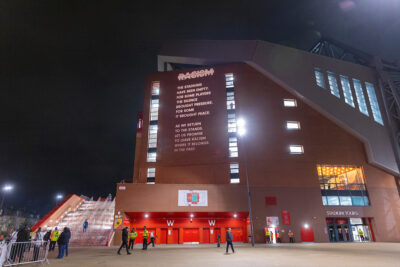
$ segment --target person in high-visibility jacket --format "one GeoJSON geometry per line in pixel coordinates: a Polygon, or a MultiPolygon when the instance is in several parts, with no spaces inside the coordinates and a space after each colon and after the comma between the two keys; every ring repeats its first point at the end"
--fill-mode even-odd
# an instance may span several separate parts
{"type": "Polygon", "coordinates": [[[147,240],[149,236],[149,233],[147,229],[146,230],[146,226],[144,226],[143,233],[143,248],[141,249],[146,250],[147,250],[147,240]]]}
{"type": "Polygon", "coordinates": [[[364,241],[364,233],[361,229],[357,229],[359,230],[357,231],[359,236],[360,236],[361,241],[364,241]]]}
{"type": "Polygon", "coordinates": [[[280,232],[276,232],[276,235],[277,243],[281,243],[281,236],[280,232]]]}
{"type": "Polygon", "coordinates": [[[137,233],[133,227],[129,235],[129,249],[133,249],[136,237],[137,237],[137,233]]]}
{"type": "Polygon", "coordinates": [[[52,232],[50,236],[50,240],[49,251],[53,251],[55,248],[56,243],[59,237],[59,233],[57,228],[57,226],[53,232],[52,232]]]}
{"type": "Polygon", "coordinates": [[[270,243],[270,233],[268,229],[266,231],[266,243],[270,243]]]}

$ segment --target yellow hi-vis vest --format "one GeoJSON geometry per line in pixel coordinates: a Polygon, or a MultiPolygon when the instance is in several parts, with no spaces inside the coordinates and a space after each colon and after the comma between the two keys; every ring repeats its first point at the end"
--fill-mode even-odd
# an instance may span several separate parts
{"type": "Polygon", "coordinates": [[[270,236],[270,233],[267,229],[266,234],[268,236],[270,236]]]}
{"type": "Polygon", "coordinates": [[[143,238],[147,239],[149,235],[149,234],[148,230],[144,230],[143,233],[143,238]]]}
{"type": "Polygon", "coordinates": [[[129,237],[131,238],[129,239],[135,239],[137,236],[137,232],[131,232],[129,237]]]}
{"type": "Polygon", "coordinates": [[[58,231],[54,231],[51,233],[50,240],[53,241],[57,241],[59,237],[59,235],[58,231]]]}
{"type": "Polygon", "coordinates": [[[362,229],[358,230],[358,234],[361,235],[363,235],[364,234],[362,230],[360,230],[362,229]]]}

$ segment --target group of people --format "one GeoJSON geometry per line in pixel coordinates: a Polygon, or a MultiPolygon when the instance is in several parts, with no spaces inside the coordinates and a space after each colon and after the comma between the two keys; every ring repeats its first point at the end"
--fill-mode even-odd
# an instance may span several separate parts
{"type": "MultiPolygon", "coordinates": [[[[134,228],[131,229],[131,232],[129,232],[129,228],[125,227],[122,231],[122,243],[117,253],[120,255],[120,252],[125,246],[127,254],[131,254],[128,249],[133,249],[137,235],[138,235],[134,228]]],[[[143,245],[142,250],[147,250],[147,248],[151,243],[153,248],[154,246],[155,248],[155,240],[157,236],[154,233],[154,231],[149,232],[146,227],[147,226],[144,226],[143,233],[143,245]],[[149,237],[150,239],[148,243],[148,241],[149,237]]]]}
{"type": "MultiPolygon", "coordinates": [[[[274,241],[274,235],[273,231],[266,230],[266,234],[265,232],[266,238],[266,243],[273,243],[274,241]]],[[[282,243],[281,234],[279,231],[276,231],[275,235],[276,239],[276,243],[282,243]]],[[[294,234],[290,229],[288,232],[289,241],[290,243],[294,243],[294,234]]]]}
{"type": "Polygon", "coordinates": [[[58,243],[59,249],[59,253],[58,258],[63,258],[65,252],[68,257],[68,245],[71,234],[69,228],[65,227],[63,232],[60,235],[57,228],[53,231],[43,232],[40,226],[35,233],[32,229],[25,226],[22,226],[18,231],[12,230],[6,240],[7,243],[11,243],[11,249],[9,259],[11,262],[15,262],[18,256],[18,262],[22,262],[25,256],[26,258],[25,252],[30,250],[33,244],[33,253],[32,259],[28,259],[33,261],[37,261],[41,250],[45,250],[48,242],[50,242],[49,247],[49,251],[55,250],[55,244],[58,243]]]}

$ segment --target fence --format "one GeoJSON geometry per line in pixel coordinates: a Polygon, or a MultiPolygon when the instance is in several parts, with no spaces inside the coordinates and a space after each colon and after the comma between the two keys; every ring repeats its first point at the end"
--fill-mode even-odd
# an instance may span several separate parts
{"type": "Polygon", "coordinates": [[[31,263],[48,262],[47,258],[48,254],[48,241],[33,241],[31,242],[18,242],[2,243],[0,250],[0,266],[12,266],[31,263]]]}

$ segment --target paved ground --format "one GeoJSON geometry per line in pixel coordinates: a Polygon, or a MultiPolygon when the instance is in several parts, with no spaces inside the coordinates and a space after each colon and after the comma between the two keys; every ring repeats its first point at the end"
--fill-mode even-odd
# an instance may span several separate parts
{"type": "Polygon", "coordinates": [[[59,260],[55,258],[57,253],[53,252],[49,255],[50,266],[76,266],[80,267],[129,266],[183,266],[198,267],[213,266],[222,267],[227,266],[231,267],[240,266],[322,266],[326,267],[335,266],[400,266],[400,243],[344,243],[336,244],[326,243],[320,244],[311,243],[305,244],[258,245],[254,249],[247,245],[236,245],[236,253],[226,255],[224,246],[220,248],[212,246],[181,247],[173,246],[160,246],[143,251],[138,247],[133,250],[131,256],[122,251],[122,255],[116,255],[117,247],[105,248],[71,248],[69,257],[59,260]]]}

